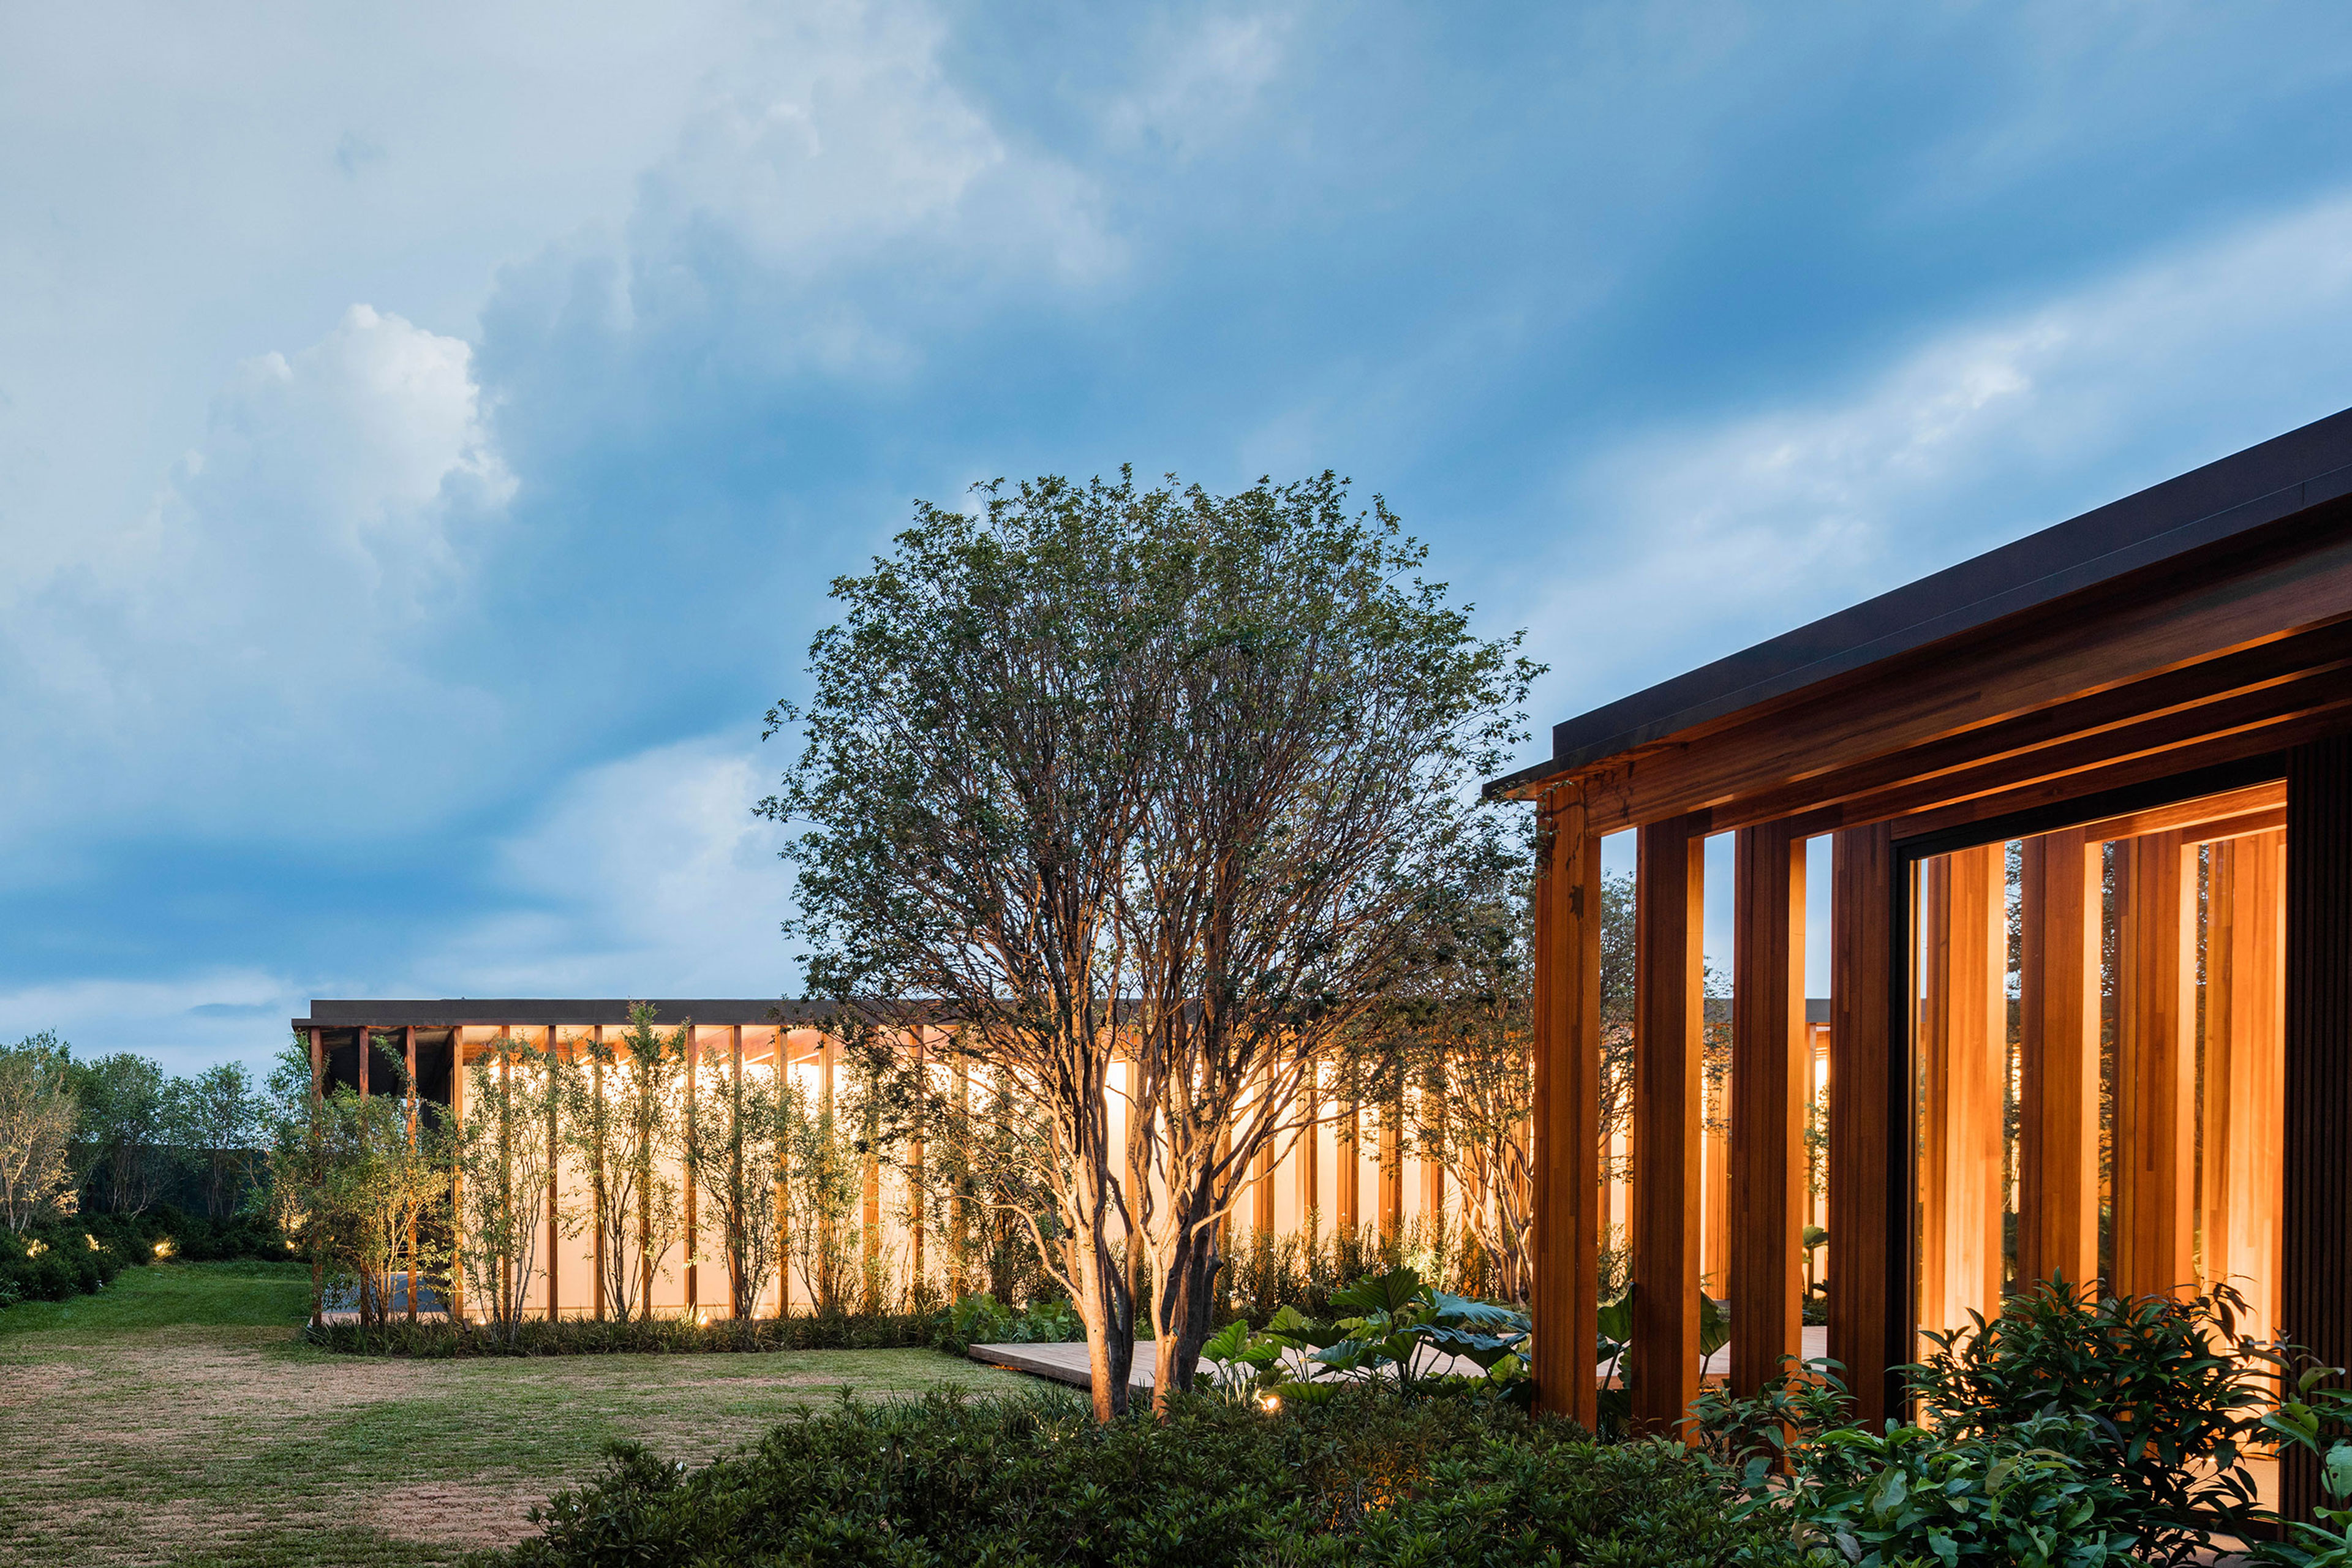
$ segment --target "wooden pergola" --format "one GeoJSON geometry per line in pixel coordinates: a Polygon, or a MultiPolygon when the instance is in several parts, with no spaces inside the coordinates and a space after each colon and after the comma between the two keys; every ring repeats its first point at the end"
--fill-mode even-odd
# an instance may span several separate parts
{"type": "MultiPolygon", "coordinates": [[[[1551,759],[1489,786],[1538,805],[1542,845],[1537,896],[1537,1372],[1547,1405],[1591,1422],[1594,1409],[1602,837],[1637,835],[1633,1394],[1638,1421],[1668,1428],[1698,1393],[1703,842],[1736,834],[1729,1289],[1735,1384],[1754,1387],[1800,1348],[1804,1112],[1813,1073],[1804,1016],[1806,842],[1830,838],[1829,1336],[1869,1421],[1896,1411],[1900,1365],[1917,1356],[1922,1279],[2002,1277],[1999,1159],[1987,1198],[1970,1095],[2016,1096],[2015,1279],[2097,1269],[2104,1204],[2112,1282],[2135,1291],[2189,1284],[2196,1189],[2193,1075],[2226,1016],[2242,1039],[2239,1115],[2270,1105],[2279,1125],[2239,1129],[2241,1148],[2271,1140],[2278,1328],[2333,1364],[2352,1364],[2352,450],[2351,410],[2158,485],[1555,727],[1551,759]],[[2109,1042],[2115,1163],[2100,1174],[2100,877],[2121,904],[2124,994],[2109,1042]],[[2278,907],[2280,921],[2197,928],[2237,954],[2242,991],[2202,1037],[2193,1028],[2199,975],[2190,922],[2278,907]],[[1984,1070],[1983,1041],[2006,1045],[2003,845],[2023,845],[2016,1055],[1984,1070]]],[[[2287,1477],[2286,1503],[2307,1506],[2309,1478],[2287,1477]]]]}

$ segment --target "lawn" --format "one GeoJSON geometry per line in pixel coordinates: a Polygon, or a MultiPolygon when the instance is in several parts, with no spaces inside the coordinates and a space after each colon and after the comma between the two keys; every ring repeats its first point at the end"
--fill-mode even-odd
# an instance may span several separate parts
{"type": "Polygon", "coordinates": [[[877,1397],[945,1384],[992,1389],[1034,1387],[1025,1379],[930,1351],[806,1351],[768,1354],[401,1362],[326,1354],[295,1342],[310,1298],[307,1274],[289,1264],[202,1264],[129,1269],[102,1295],[0,1310],[0,1552],[11,1565],[100,1563],[257,1564],[447,1563],[523,1534],[529,1507],[597,1468],[605,1441],[634,1437],[664,1455],[696,1463],[750,1442],[794,1408],[855,1394],[877,1397]]]}

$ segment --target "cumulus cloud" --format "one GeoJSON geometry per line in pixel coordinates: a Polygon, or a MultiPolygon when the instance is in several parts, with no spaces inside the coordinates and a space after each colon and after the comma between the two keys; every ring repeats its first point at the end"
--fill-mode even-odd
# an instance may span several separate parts
{"type": "Polygon", "coordinates": [[[246,361],[215,398],[208,427],[141,520],[86,537],[77,559],[16,581],[0,641],[0,700],[39,749],[12,749],[4,779],[13,834],[36,830],[58,813],[84,814],[100,803],[158,826],[187,812],[215,831],[259,819],[286,826],[336,784],[351,784],[368,741],[352,733],[353,721],[373,727],[375,744],[413,741],[428,726],[448,740],[480,731],[490,716],[478,689],[436,681],[415,659],[419,637],[470,604],[468,568],[516,489],[494,444],[466,343],[358,304],[313,345],[246,361]]]}
{"type": "Polygon", "coordinates": [[[1895,358],[1858,385],[1808,404],[1738,410],[1713,423],[1654,431],[1621,444],[1563,482],[1563,502],[1581,524],[1574,554],[1557,553],[1528,622],[1576,703],[1598,701],[1785,629],[2352,403],[2352,199],[2337,196],[2183,251],[2155,258],[2015,314],[1950,329],[1895,358]]]}

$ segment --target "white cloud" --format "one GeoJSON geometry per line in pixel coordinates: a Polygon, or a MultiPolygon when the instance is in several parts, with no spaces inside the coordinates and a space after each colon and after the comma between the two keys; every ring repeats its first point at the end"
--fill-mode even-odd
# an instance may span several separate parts
{"type": "Polygon", "coordinates": [[[766,766],[782,762],[727,734],[656,747],[586,770],[570,780],[531,824],[497,847],[499,911],[460,923],[415,963],[416,982],[435,994],[782,995],[798,980],[779,927],[790,911],[790,876],[778,856],[782,831],[751,812],[771,784],[766,766]]]}
{"type": "Polygon", "coordinates": [[[307,1002],[282,976],[247,969],[222,969],[160,982],[97,979],[47,983],[0,993],[0,1041],[12,1042],[40,1030],[55,1029],[81,1058],[124,1050],[152,1057],[172,1072],[186,1076],[221,1060],[241,1060],[259,1077],[289,1038],[286,1021],[305,1012],[307,1002]]]}
{"type": "Polygon", "coordinates": [[[1620,446],[1565,483],[1564,504],[1578,522],[1576,558],[1556,553],[1526,616],[1564,703],[1599,702],[1777,633],[2352,403],[2352,199],[2336,197],[2184,252],[2154,258],[2035,309],[1949,331],[1902,356],[1847,395],[1805,405],[1740,411],[1716,424],[1663,430],[1620,446]]]}
{"type": "Polygon", "coordinates": [[[0,640],[0,695],[21,742],[0,765],[10,836],[30,838],[58,818],[103,810],[136,814],[150,829],[177,819],[217,831],[261,822],[297,829],[340,793],[339,807],[381,802],[388,793],[364,784],[369,746],[415,741],[427,729],[447,742],[479,735],[496,720],[479,691],[436,684],[416,665],[419,631],[471,602],[467,568],[516,489],[491,437],[466,344],[359,304],[310,348],[247,360],[215,397],[208,429],[142,520],[83,537],[74,560],[13,574],[0,640]]]}
{"type": "Polygon", "coordinates": [[[1182,158],[1229,142],[1281,68],[1293,18],[1286,11],[1263,13],[1189,17],[1181,28],[1165,23],[1148,31],[1138,53],[1149,62],[1145,77],[1132,90],[1114,99],[1102,118],[1113,146],[1152,142],[1182,158]]]}

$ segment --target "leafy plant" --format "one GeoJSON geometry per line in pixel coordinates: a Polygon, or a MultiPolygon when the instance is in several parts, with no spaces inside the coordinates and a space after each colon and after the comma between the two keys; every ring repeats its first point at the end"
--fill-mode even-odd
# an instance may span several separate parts
{"type": "Polygon", "coordinates": [[[1332,1296],[1333,1307],[1349,1314],[1325,1324],[1286,1306],[1258,1332],[1238,1320],[1208,1341],[1202,1349],[1215,1387],[1232,1396],[1254,1389],[1307,1402],[1328,1398],[1337,1384],[1387,1384],[1410,1398],[1434,1386],[1477,1386],[1524,1403],[1534,1392],[1522,1351],[1529,1331],[1528,1319],[1515,1308],[1452,1295],[1423,1282],[1414,1269],[1402,1268],[1360,1280],[1332,1296]],[[1477,1377],[1440,1370],[1440,1357],[1460,1357],[1481,1369],[1477,1377]]]}
{"type": "Polygon", "coordinates": [[[2313,1521],[2275,1521],[2281,1527],[2278,1539],[2255,1543],[2248,1554],[2253,1562],[2294,1568],[2352,1568],[2352,1389],[2326,1385],[2326,1380],[2343,1377],[2345,1369],[2311,1364],[2299,1372],[2292,1396],[2282,1399],[2276,1410],[2263,1416],[2261,1424],[2289,1449],[2301,1449],[2317,1458],[2321,1487],[2333,1506],[2319,1507],[2313,1521]]]}
{"type": "Polygon", "coordinates": [[[2000,1317],[1929,1337],[1938,1351],[1907,1373],[1931,1426],[1952,1436],[1992,1436],[2048,1415],[2064,1422],[2044,1429],[2087,1474],[2113,1476],[2136,1501],[2135,1529],[2159,1552],[2203,1541],[2215,1527],[2248,1518],[2255,1503],[2252,1483],[2240,1460],[2245,1443],[2261,1438],[2263,1362],[2248,1355],[2234,1329],[2243,1300],[2225,1285],[2186,1300],[2158,1297],[2101,1299],[2060,1279],[2006,1300],[2000,1317]]]}

